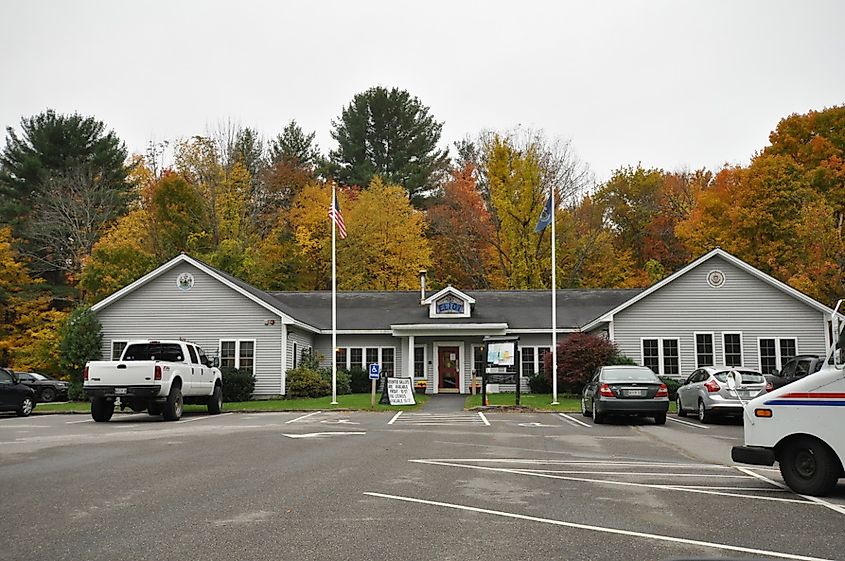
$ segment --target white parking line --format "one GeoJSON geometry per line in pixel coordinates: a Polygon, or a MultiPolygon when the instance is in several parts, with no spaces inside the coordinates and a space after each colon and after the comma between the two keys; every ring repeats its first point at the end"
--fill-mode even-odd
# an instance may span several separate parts
{"type": "MultiPolygon", "coordinates": [[[[845,507],[833,504],[820,498],[796,493],[800,496],[819,505],[824,506],[840,514],[845,514],[845,507]]],[[[786,486],[755,472],[743,467],[735,466],[737,470],[752,476],[760,480],[785,490],[789,490],[786,486]]]]}
{"type": "Polygon", "coordinates": [[[779,552],[684,538],[626,530],[616,528],[597,526],[551,519],[456,504],[371,492],[365,492],[364,495],[380,498],[454,509],[542,523],[559,526],[608,534],[620,535],[708,548],[801,561],[831,561],[822,558],[812,557],[779,552]]]}
{"type": "Polygon", "coordinates": [[[390,425],[394,424],[395,421],[401,416],[403,412],[401,411],[400,411],[396,413],[387,424],[390,425]]]}
{"type": "Polygon", "coordinates": [[[233,414],[233,412],[227,412],[229,413],[224,413],[216,415],[210,415],[193,417],[181,420],[176,422],[176,424],[191,422],[200,420],[209,419],[213,419],[222,417],[233,414]]]}
{"type": "Polygon", "coordinates": [[[667,419],[674,422],[695,428],[700,429],[709,429],[709,427],[703,425],[691,423],[691,422],[667,416],[667,419]]]}
{"type": "Polygon", "coordinates": [[[76,424],[94,422],[94,420],[92,419],[83,419],[85,420],[70,421],[65,423],[68,424],[76,424]]]}
{"type": "Polygon", "coordinates": [[[560,414],[558,415],[567,420],[571,423],[574,423],[583,427],[589,428],[592,426],[590,425],[563,413],[558,413],[560,414]]]}
{"type": "Polygon", "coordinates": [[[293,419],[286,421],[285,424],[295,423],[296,422],[314,415],[321,413],[321,411],[316,411],[309,413],[293,419]]]}
{"type": "Polygon", "coordinates": [[[484,414],[480,411],[478,412],[478,416],[479,416],[486,426],[490,426],[490,422],[489,422],[484,414]]]}
{"type": "MultiPolygon", "coordinates": [[[[746,479],[751,479],[751,477],[746,475],[724,474],[690,473],[652,472],[607,471],[577,470],[551,470],[523,469],[518,469],[523,472],[540,473],[582,474],[589,475],[613,475],[646,476],[676,477],[713,478],[746,479]]],[[[702,488],[710,488],[708,485],[702,488]]]]}

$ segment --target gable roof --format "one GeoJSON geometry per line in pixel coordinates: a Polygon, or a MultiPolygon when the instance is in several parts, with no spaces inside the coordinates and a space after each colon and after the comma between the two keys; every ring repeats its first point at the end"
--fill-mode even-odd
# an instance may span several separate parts
{"type": "Polygon", "coordinates": [[[714,257],[720,257],[742,270],[786,294],[827,315],[833,315],[833,310],[818,301],[765,273],[720,248],[715,248],[676,272],[641,292],[637,295],[596,318],[582,327],[582,331],[589,331],[600,324],[611,320],[613,316],[653,293],[714,257]]]}
{"type": "Polygon", "coordinates": [[[451,294],[471,304],[475,304],[475,299],[463,292],[449,285],[423,300],[422,304],[430,304],[435,301],[448,294],[451,294]]]}
{"type": "Polygon", "coordinates": [[[91,307],[92,311],[97,312],[141,287],[182,263],[187,263],[197,268],[262,307],[274,313],[287,323],[295,324],[307,330],[319,333],[319,329],[297,319],[279,302],[269,294],[235,277],[202,262],[186,254],[182,253],[159,267],[118,291],[98,302],[91,307]]]}

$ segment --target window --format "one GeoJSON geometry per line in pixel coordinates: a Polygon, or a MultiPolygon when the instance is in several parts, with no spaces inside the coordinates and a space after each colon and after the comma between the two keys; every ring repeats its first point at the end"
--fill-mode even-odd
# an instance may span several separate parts
{"type": "Polygon", "coordinates": [[[643,365],[651,369],[654,373],[659,375],[676,376],[680,375],[680,361],[679,340],[676,338],[652,338],[642,340],[642,357],[643,365]]]}
{"type": "Polygon", "coordinates": [[[532,376],[535,372],[535,349],[532,347],[523,347],[521,350],[521,372],[523,376],[532,376]]]}
{"type": "Polygon", "coordinates": [[[723,333],[723,348],[724,364],[727,366],[740,367],[743,365],[742,346],[742,333],[723,333]]]}
{"type": "Polygon", "coordinates": [[[221,368],[236,368],[236,341],[221,341],[220,352],[220,364],[221,368]]]}
{"type": "Polygon", "coordinates": [[[195,364],[199,364],[198,356],[197,356],[195,348],[191,345],[187,345],[191,363],[195,364]]]}
{"type": "Polygon", "coordinates": [[[254,373],[255,369],[255,341],[251,340],[220,340],[220,368],[227,367],[238,369],[248,369],[254,373]]]}
{"type": "Polygon", "coordinates": [[[355,368],[364,369],[363,356],[363,348],[349,348],[350,361],[349,366],[350,369],[355,368]]]}
{"type": "MultiPolygon", "coordinates": [[[[356,348],[339,348],[336,353],[337,368],[349,370],[353,368],[357,368],[367,370],[370,364],[376,363],[380,364],[382,372],[389,376],[395,376],[395,347],[376,347],[362,348],[358,347],[356,348]]],[[[423,349],[423,347],[415,347],[415,370],[416,372],[417,354],[416,349],[423,349]]],[[[423,373],[420,377],[424,377],[423,373]]]]}
{"type": "Polygon", "coordinates": [[[425,350],[425,346],[414,346],[414,378],[426,378],[425,350]]]}
{"type": "Polygon", "coordinates": [[[299,360],[298,344],[295,341],[293,344],[293,355],[292,366],[295,370],[297,368],[299,360]]]}
{"type": "Polygon", "coordinates": [[[336,351],[335,361],[337,370],[347,370],[347,348],[337,348],[336,351]]]}
{"type": "Polygon", "coordinates": [[[642,343],[643,351],[643,366],[650,367],[654,373],[659,373],[660,369],[659,348],[659,339],[644,339],[642,343]]]}
{"type": "Polygon", "coordinates": [[[182,347],[178,344],[144,343],[129,345],[125,352],[124,361],[142,361],[155,360],[169,362],[183,362],[185,359],[182,354],[182,347]]]}
{"type": "Polygon", "coordinates": [[[545,374],[545,358],[551,351],[550,347],[538,347],[538,366],[536,372],[540,374],[545,374]]]}
{"type": "Polygon", "coordinates": [[[797,340],[794,338],[777,338],[772,337],[758,339],[759,356],[761,373],[766,374],[770,374],[776,369],[786,370],[787,363],[797,355],[797,340]]]}
{"type": "Polygon", "coordinates": [[[127,344],[127,341],[112,341],[111,354],[111,360],[116,361],[120,360],[120,358],[127,344]]]}
{"type": "Polygon", "coordinates": [[[475,345],[477,346],[473,346],[473,372],[475,376],[480,378],[485,373],[486,365],[487,367],[486,361],[485,348],[482,346],[475,345]]]}
{"type": "Polygon", "coordinates": [[[4,369],[0,369],[0,384],[14,384],[14,380],[11,374],[4,369]]]}
{"type": "Polygon", "coordinates": [[[695,333],[696,355],[696,367],[713,366],[714,364],[713,333],[695,333]]]}
{"type": "Polygon", "coordinates": [[[365,350],[366,360],[365,369],[368,369],[370,364],[379,363],[379,348],[368,348],[365,350]]]}
{"type": "Polygon", "coordinates": [[[392,377],[395,375],[395,371],[394,356],[395,352],[393,348],[385,348],[381,349],[381,370],[385,376],[392,377]]]}
{"type": "Polygon", "coordinates": [[[211,362],[208,358],[204,352],[202,348],[198,347],[196,349],[197,351],[200,363],[208,367],[212,366],[211,362]]]}

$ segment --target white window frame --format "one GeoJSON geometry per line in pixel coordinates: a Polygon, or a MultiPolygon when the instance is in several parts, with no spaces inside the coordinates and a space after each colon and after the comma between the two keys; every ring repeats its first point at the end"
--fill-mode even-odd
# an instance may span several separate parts
{"type": "Polygon", "coordinates": [[[659,376],[670,376],[674,378],[683,378],[682,361],[682,348],[679,337],[641,337],[640,340],[640,366],[645,366],[644,355],[644,340],[656,340],[658,343],[658,352],[659,372],[655,373],[659,376]],[[666,374],[664,367],[664,357],[665,359],[663,343],[664,340],[668,340],[675,341],[677,344],[678,353],[677,357],[678,361],[678,374],[666,374]]]}
{"type": "Polygon", "coordinates": [[[415,369],[416,363],[415,357],[416,355],[416,349],[421,348],[423,349],[423,372],[421,377],[416,376],[416,372],[413,372],[413,376],[414,380],[427,380],[427,367],[428,363],[427,350],[427,345],[414,345],[414,356],[412,360],[413,365],[415,369]]]}
{"type": "Polygon", "coordinates": [[[522,353],[522,349],[529,348],[533,349],[533,370],[535,375],[540,373],[540,366],[542,362],[540,358],[540,349],[548,349],[547,353],[551,354],[552,350],[549,345],[528,345],[519,347],[520,369],[520,377],[523,377],[522,368],[523,368],[522,353]]]}
{"type": "Polygon", "coordinates": [[[110,351],[111,361],[119,361],[121,355],[122,357],[123,352],[128,344],[128,340],[111,340],[110,351]],[[118,356],[115,356],[114,347],[115,343],[121,343],[124,345],[123,348],[118,356]]]}
{"type": "Polygon", "coordinates": [[[758,336],[757,341],[758,368],[762,373],[762,355],[760,343],[761,340],[775,340],[775,352],[776,364],[775,368],[780,371],[783,367],[783,361],[780,344],[781,340],[793,340],[795,343],[795,356],[801,355],[800,352],[798,342],[798,337],[794,336],[787,337],[767,336],[758,336]]]}
{"type": "Polygon", "coordinates": [[[240,369],[240,350],[242,342],[251,342],[253,346],[253,354],[252,358],[253,362],[252,370],[252,374],[255,375],[257,368],[257,361],[258,355],[256,339],[234,339],[228,338],[218,340],[218,357],[222,364],[222,343],[227,342],[235,342],[235,369],[240,369]]]}
{"type": "MultiPolygon", "coordinates": [[[[728,366],[726,359],[726,352],[725,335],[739,335],[740,345],[740,364],[733,367],[740,368],[746,367],[745,366],[744,339],[742,331],[729,331],[727,332],[721,332],[722,356],[722,365],[728,366]]],[[[758,349],[759,351],[759,344],[758,349]]]]}
{"type": "MultiPolygon", "coordinates": [[[[398,372],[397,368],[399,363],[396,346],[388,345],[383,346],[361,345],[354,345],[350,346],[339,346],[338,348],[346,350],[346,369],[348,372],[351,368],[351,349],[356,348],[362,349],[362,360],[364,364],[362,368],[367,369],[369,365],[367,362],[366,353],[368,349],[378,349],[378,364],[381,366],[383,362],[383,358],[382,353],[383,349],[393,349],[394,357],[393,361],[394,367],[394,376],[398,372]]],[[[424,345],[415,345],[415,347],[420,346],[424,347],[424,345]]],[[[426,355],[428,351],[424,351],[424,355],[426,355]]]]}
{"type": "Polygon", "coordinates": [[[693,347],[695,359],[696,369],[701,368],[707,366],[711,366],[715,365],[716,361],[715,336],[715,332],[693,332],[693,347]],[[712,357],[713,364],[709,365],[701,365],[698,360],[698,356],[697,337],[700,335],[709,335],[711,339],[712,357]]]}

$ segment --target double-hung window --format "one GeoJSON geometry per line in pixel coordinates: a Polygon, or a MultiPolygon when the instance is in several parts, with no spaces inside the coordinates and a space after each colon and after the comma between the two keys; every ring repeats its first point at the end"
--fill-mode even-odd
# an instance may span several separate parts
{"type": "Polygon", "coordinates": [[[425,379],[426,375],[425,346],[414,346],[414,378],[420,378],[425,379]]]}
{"type": "Polygon", "coordinates": [[[742,333],[736,332],[726,332],[722,334],[723,340],[723,351],[724,363],[726,366],[737,367],[743,366],[742,339],[742,333]]]}
{"type": "Polygon", "coordinates": [[[536,373],[535,358],[535,347],[523,347],[521,350],[521,372],[522,376],[532,376],[536,373]]]}
{"type": "Polygon", "coordinates": [[[256,344],[254,340],[221,340],[219,348],[220,366],[238,369],[246,369],[254,374],[255,370],[255,360],[256,344]]]}
{"type": "Polygon", "coordinates": [[[786,338],[764,337],[758,339],[759,356],[761,373],[766,374],[770,374],[776,369],[782,369],[785,363],[797,355],[797,338],[786,338]]]}
{"type": "Polygon", "coordinates": [[[127,341],[112,341],[111,352],[111,360],[116,361],[120,360],[120,358],[127,344],[127,341]]]}
{"type": "Polygon", "coordinates": [[[659,375],[676,376],[680,376],[680,361],[679,338],[644,338],[642,341],[642,360],[643,366],[649,367],[652,371],[659,375]]]}
{"type": "Polygon", "coordinates": [[[336,365],[337,370],[347,370],[347,348],[337,348],[336,351],[336,355],[335,359],[336,365]]]}
{"type": "Polygon", "coordinates": [[[695,333],[696,365],[697,368],[714,365],[714,356],[713,333],[695,333]]]}
{"type": "MultiPolygon", "coordinates": [[[[349,347],[337,349],[336,353],[337,369],[349,370],[356,368],[368,370],[370,364],[380,364],[381,371],[389,376],[395,376],[395,364],[396,360],[394,347],[349,347]]],[[[417,354],[415,349],[415,372],[416,370],[416,358],[417,354]]],[[[423,372],[420,377],[425,377],[423,372]]],[[[424,347],[416,347],[422,350],[424,347]]]]}

